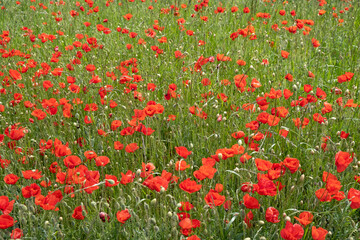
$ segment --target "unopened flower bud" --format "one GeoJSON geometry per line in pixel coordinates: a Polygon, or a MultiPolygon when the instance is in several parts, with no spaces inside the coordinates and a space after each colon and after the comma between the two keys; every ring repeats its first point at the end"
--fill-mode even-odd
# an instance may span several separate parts
{"type": "Polygon", "coordinates": [[[115,182],[113,179],[107,179],[106,181],[110,184],[112,185],[116,183],[115,182]]]}
{"type": "Polygon", "coordinates": [[[303,182],[305,178],[305,175],[303,174],[301,175],[299,180],[301,181],[299,182],[303,182]]]}

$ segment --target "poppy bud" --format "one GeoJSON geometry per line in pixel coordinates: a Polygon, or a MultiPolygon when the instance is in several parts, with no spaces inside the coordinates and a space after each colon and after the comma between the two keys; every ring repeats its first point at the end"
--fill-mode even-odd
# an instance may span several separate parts
{"type": "Polygon", "coordinates": [[[262,240],[266,240],[266,237],[262,236],[258,239],[262,240]]]}
{"type": "Polygon", "coordinates": [[[291,219],[289,216],[288,216],[285,217],[285,222],[289,221],[290,223],[291,219]]]}
{"type": "Polygon", "coordinates": [[[167,214],[169,218],[170,216],[170,219],[173,215],[172,212],[169,211],[167,214]]]}
{"type": "Polygon", "coordinates": [[[261,220],[257,223],[260,225],[264,225],[264,221],[261,220]]]}
{"type": "Polygon", "coordinates": [[[305,175],[303,173],[300,177],[300,182],[303,182],[305,178],[305,175]]]}
{"type": "Polygon", "coordinates": [[[59,221],[62,221],[64,219],[61,217],[59,217],[59,221]]]}
{"type": "Polygon", "coordinates": [[[175,223],[179,222],[179,217],[175,214],[173,214],[172,219],[175,223]]]}
{"type": "Polygon", "coordinates": [[[19,206],[23,211],[27,211],[28,210],[26,205],[22,204],[19,204],[19,206]]]}
{"type": "Polygon", "coordinates": [[[91,204],[92,205],[96,208],[97,203],[94,201],[92,201],[91,204]]]}
{"type": "Polygon", "coordinates": [[[110,184],[112,185],[116,183],[115,182],[113,179],[107,179],[106,181],[110,184]]]}
{"type": "Polygon", "coordinates": [[[149,210],[149,205],[146,203],[144,203],[144,206],[145,210],[149,210]]]}
{"type": "Polygon", "coordinates": [[[156,224],[156,219],[154,218],[150,218],[149,221],[150,223],[155,224],[156,224]]]}

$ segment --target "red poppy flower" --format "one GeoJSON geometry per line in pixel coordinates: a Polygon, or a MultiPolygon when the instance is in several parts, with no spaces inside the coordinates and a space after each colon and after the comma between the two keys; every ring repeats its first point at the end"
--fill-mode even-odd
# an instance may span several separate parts
{"type": "Polygon", "coordinates": [[[175,170],[178,171],[183,171],[187,169],[188,168],[190,168],[190,165],[186,163],[187,162],[183,160],[181,161],[177,161],[175,164],[175,170]]]}
{"type": "Polygon", "coordinates": [[[175,147],[175,149],[178,155],[179,155],[185,159],[187,159],[187,158],[192,152],[187,150],[187,148],[182,146],[178,147],[175,147]]]}
{"type": "Polygon", "coordinates": [[[326,236],[328,232],[326,229],[320,228],[322,227],[316,228],[314,225],[312,228],[312,238],[315,240],[325,240],[326,236]]]}
{"type": "Polygon", "coordinates": [[[212,208],[215,206],[221,206],[225,201],[225,196],[220,195],[219,193],[212,189],[210,189],[210,190],[206,196],[205,195],[205,199],[204,197],[206,203],[212,208]]]}
{"type": "Polygon", "coordinates": [[[6,196],[0,196],[0,210],[2,213],[3,214],[7,214],[11,213],[11,212],[13,209],[13,207],[15,200],[9,201],[9,198],[6,196]]]}
{"type": "Polygon", "coordinates": [[[77,156],[73,155],[69,155],[71,156],[66,157],[63,161],[66,167],[69,167],[67,168],[72,169],[81,164],[81,159],[77,156]]]}
{"type": "Polygon", "coordinates": [[[10,69],[9,71],[10,77],[14,79],[15,80],[21,80],[22,78],[21,74],[16,70],[10,69]]]}
{"type": "Polygon", "coordinates": [[[141,177],[143,178],[149,176],[151,173],[152,175],[152,173],[155,168],[154,164],[150,163],[144,164],[146,163],[142,163],[142,170],[140,176],[141,177]]]}
{"type": "Polygon", "coordinates": [[[195,171],[194,171],[193,175],[199,180],[202,180],[206,178],[211,179],[215,176],[214,175],[217,171],[217,169],[212,167],[213,166],[207,165],[202,165],[199,170],[195,171]]]}
{"type": "Polygon", "coordinates": [[[254,216],[251,210],[250,210],[248,214],[245,215],[244,221],[246,224],[248,229],[249,228],[252,226],[252,225],[250,221],[253,220],[254,216]]]}
{"type": "Polygon", "coordinates": [[[169,181],[165,178],[163,176],[159,176],[153,177],[155,176],[151,175],[143,182],[143,185],[147,186],[149,189],[154,190],[158,192],[159,192],[163,189],[166,191],[168,187],[169,181]]]}
{"type": "Polygon", "coordinates": [[[133,182],[133,181],[135,177],[135,173],[134,173],[130,170],[129,170],[124,174],[125,173],[121,173],[122,178],[121,178],[120,182],[121,184],[126,185],[129,183],[133,182]]]}
{"type": "Polygon", "coordinates": [[[257,158],[256,160],[255,158],[255,163],[258,170],[261,171],[267,171],[271,168],[273,164],[269,161],[257,158]]]}
{"type": "Polygon", "coordinates": [[[312,223],[313,219],[313,215],[309,212],[305,212],[307,211],[300,213],[299,217],[295,217],[297,216],[293,217],[300,222],[303,226],[305,226],[311,223],[312,223]]]}
{"type": "Polygon", "coordinates": [[[19,228],[15,228],[11,233],[10,237],[12,238],[10,239],[21,239],[23,236],[23,231],[19,228]]]}
{"type": "Polygon", "coordinates": [[[340,136],[340,138],[344,139],[348,139],[347,138],[349,135],[350,134],[343,131],[341,131],[340,136]]]}
{"type": "Polygon", "coordinates": [[[42,171],[40,171],[36,169],[37,170],[30,170],[22,171],[23,177],[26,179],[32,179],[36,180],[41,178],[42,177],[41,172],[42,171]]]}
{"type": "Polygon", "coordinates": [[[281,51],[281,56],[286,59],[287,57],[288,59],[289,53],[290,52],[285,51],[281,51]]]}
{"type": "Polygon", "coordinates": [[[40,186],[35,183],[34,183],[28,186],[23,187],[22,190],[22,194],[24,198],[31,198],[29,197],[35,196],[42,193],[41,192],[40,186]]]}
{"type": "Polygon", "coordinates": [[[337,168],[337,172],[340,172],[338,173],[345,171],[345,170],[353,160],[351,157],[350,153],[346,152],[339,151],[335,156],[335,164],[337,168]]]}
{"type": "Polygon", "coordinates": [[[299,165],[299,160],[295,158],[286,157],[283,162],[284,165],[289,169],[292,174],[296,172],[298,170],[300,163],[299,165]]]}
{"type": "Polygon", "coordinates": [[[79,206],[75,208],[72,215],[73,218],[78,220],[82,220],[86,217],[83,214],[83,207],[81,206],[79,206]]]}
{"type": "Polygon", "coordinates": [[[128,144],[125,148],[125,151],[129,153],[133,153],[134,152],[138,149],[139,149],[139,145],[138,147],[137,143],[132,143],[128,144]]]}
{"type": "Polygon", "coordinates": [[[6,229],[12,227],[14,224],[14,220],[10,215],[4,214],[5,215],[0,215],[0,229],[6,229]]]}
{"type": "Polygon", "coordinates": [[[252,197],[248,194],[246,194],[243,198],[244,204],[246,208],[251,209],[259,209],[260,207],[260,205],[257,199],[253,197],[252,197]]]}
{"type": "Polygon", "coordinates": [[[325,202],[330,202],[332,199],[330,194],[326,189],[322,188],[320,189],[318,189],[315,193],[316,197],[320,200],[318,201],[325,202]]]}
{"type": "Polygon", "coordinates": [[[106,166],[110,161],[110,159],[106,156],[99,156],[95,158],[96,166],[106,166]]]}
{"type": "Polygon", "coordinates": [[[279,211],[276,209],[272,207],[270,207],[266,210],[265,217],[266,221],[273,223],[277,223],[280,222],[279,217],[279,211]]]}
{"type": "Polygon", "coordinates": [[[298,224],[293,224],[289,221],[288,220],[284,229],[282,229],[280,233],[282,238],[288,240],[294,240],[301,239],[303,236],[304,235],[304,231],[302,227],[298,224]]]}
{"type": "Polygon", "coordinates": [[[19,179],[19,177],[17,175],[13,174],[9,174],[4,177],[4,182],[7,184],[12,185],[16,184],[16,183],[19,179]]]}
{"type": "Polygon", "coordinates": [[[202,185],[195,183],[197,182],[189,179],[191,178],[189,178],[185,180],[179,184],[180,189],[182,189],[182,190],[187,192],[191,194],[191,193],[199,191],[201,189],[202,185]]]}
{"type": "Polygon", "coordinates": [[[119,211],[117,212],[116,217],[119,222],[123,224],[125,224],[125,222],[129,219],[130,219],[131,216],[128,210],[129,209],[124,209],[126,210],[119,211]]]}
{"type": "Polygon", "coordinates": [[[360,191],[353,188],[351,188],[348,193],[348,196],[347,197],[351,203],[350,207],[353,209],[357,209],[360,208],[360,191]]]}
{"type": "Polygon", "coordinates": [[[121,150],[125,147],[124,146],[121,142],[117,141],[115,141],[114,144],[114,149],[117,150],[121,150]]]}
{"type": "Polygon", "coordinates": [[[201,240],[197,235],[193,235],[190,237],[186,238],[186,240],[201,240]]]}
{"type": "Polygon", "coordinates": [[[191,203],[187,202],[181,202],[181,207],[177,208],[181,211],[191,211],[189,210],[193,209],[193,205],[191,203]]]}
{"type": "Polygon", "coordinates": [[[105,177],[105,186],[107,187],[111,187],[115,186],[119,184],[119,182],[116,176],[112,175],[110,175],[106,174],[105,177]]]}

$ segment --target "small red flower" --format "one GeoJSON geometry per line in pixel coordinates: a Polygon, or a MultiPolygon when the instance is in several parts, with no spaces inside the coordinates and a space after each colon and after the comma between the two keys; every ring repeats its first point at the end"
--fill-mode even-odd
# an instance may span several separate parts
{"type": "Polygon", "coordinates": [[[187,158],[192,152],[187,150],[187,148],[182,146],[178,147],[175,147],[175,149],[178,155],[179,155],[185,159],[187,159],[187,158]]]}
{"type": "Polygon", "coordinates": [[[123,224],[125,224],[125,222],[129,219],[130,219],[131,216],[128,210],[129,209],[124,209],[126,210],[119,211],[117,212],[116,217],[119,222],[123,224]]]}
{"type": "Polygon", "coordinates": [[[78,220],[82,220],[86,217],[83,214],[83,207],[81,206],[79,206],[75,208],[72,215],[73,218],[78,220]]]}

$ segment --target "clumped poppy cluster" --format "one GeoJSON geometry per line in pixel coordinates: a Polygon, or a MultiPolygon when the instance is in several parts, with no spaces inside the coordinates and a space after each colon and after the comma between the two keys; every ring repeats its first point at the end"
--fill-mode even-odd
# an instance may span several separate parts
{"type": "Polygon", "coordinates": [[[359,90],[359,54],[360,38],[354,33],[360,21],[359,5],[352,0],[333,1],[317,0],[296,2],[269,0],[225,1],[203,0],[188,1],[132,0],[116,1],[70,0],[19,0],[0,2],[0,65],[0,185],[0,239],[42,238],[51,239],[209,239],[352,239],[359,238],[360,180],[358,154],[359,90]]]}

